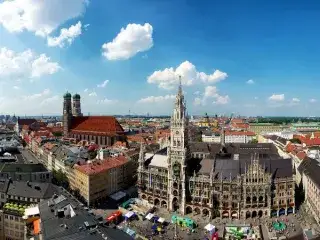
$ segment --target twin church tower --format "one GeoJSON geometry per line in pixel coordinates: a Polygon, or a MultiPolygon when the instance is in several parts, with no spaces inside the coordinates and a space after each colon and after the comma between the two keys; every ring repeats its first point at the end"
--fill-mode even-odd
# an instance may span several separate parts
{"type": "Polygon", "coordinates": [[[72,96],[68,91],[65,95],[64,93],[63,110],[63,128],[64,136],[67,136],[69,132],[71,125],[72,117],[77,117],[82,116],[81,109],[81,98],[79,94],[75,94],[72,96]]]}

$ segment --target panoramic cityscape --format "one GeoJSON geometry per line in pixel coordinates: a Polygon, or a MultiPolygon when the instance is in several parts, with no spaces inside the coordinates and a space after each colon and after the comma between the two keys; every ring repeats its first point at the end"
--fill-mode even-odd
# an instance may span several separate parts
{"type": "Polygon", "coordinates": [[[318,103],[319,70],[320,2],[280,1],[216,1],[72,0],[0,0],[0,240],[65,240],[188,239],[193,240],[284,239],[301,240],[320,239],[320,109],[318,103]]]}

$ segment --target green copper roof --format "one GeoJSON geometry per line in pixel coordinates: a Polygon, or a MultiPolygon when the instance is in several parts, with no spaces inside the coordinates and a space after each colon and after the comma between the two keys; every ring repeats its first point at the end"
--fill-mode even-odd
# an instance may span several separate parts
{"type": "Polygon", "coordinates": [[[71,94],[68,92],[64,94],[64,98],[71,98],[71,94]]]}
{"type": "Polygon", "coordinates": [[[76,94],[73,95],[73,99],[80,99],[80,95],[76,93],[76,94]]]}

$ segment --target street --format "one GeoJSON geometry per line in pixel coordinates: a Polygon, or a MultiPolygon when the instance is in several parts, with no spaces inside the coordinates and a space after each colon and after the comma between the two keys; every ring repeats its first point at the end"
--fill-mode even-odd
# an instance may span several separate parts
{"type": "MultiPolygon", "coordinates": [[[[21,155],[20,155],[22,158],[24,163],[39,163],[38,159],[31,153],[30,154],[29,150],[25,149],[20,149],[21,155]]],[[[18,162],[19,160],[19,156],[17,156],[18,158],[18,162]]]]}

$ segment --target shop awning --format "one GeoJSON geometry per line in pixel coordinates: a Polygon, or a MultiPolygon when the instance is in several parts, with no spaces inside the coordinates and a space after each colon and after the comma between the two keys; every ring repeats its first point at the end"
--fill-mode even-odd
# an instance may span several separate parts
{"type": "Polygon", "coordinates": [[[210,232],[214,230],[215,228],[215,226],[210,223],[206,225],[205,228],[206,230],[210,232]]]}
{"type": "Polygon", "coordinates": [[[34,234],[37,235],[40,233],[40,219],[38,219],[33,222],[34,234]]]}
{"type": "Polygon", "coordinates": [[[136,214],[132,211],[130,211],[126,213],[125,216],[126,218],[130,218],[136,214]]]}
{"type": "Polygon", "coordinates": [[[150,213],[146,216],[146,219],[151,220],[154,216],[154,214],[150,213]]]}

